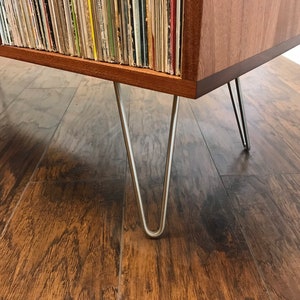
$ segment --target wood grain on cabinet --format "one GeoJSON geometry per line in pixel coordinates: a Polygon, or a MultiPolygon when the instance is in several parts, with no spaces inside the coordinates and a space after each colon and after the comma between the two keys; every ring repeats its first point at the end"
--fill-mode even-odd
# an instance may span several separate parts
{"type": "Polygon", "coordinates": [[[139,68],[100,62],[48,52],[7,46],[0,46],[0,56],[8,57],[101,78],[176,95],[192,98],[197,98],[233,79],[268,61],[300,43],[300,2],[296,0],[253,0],[249,1],[237,0],[191,0],[184,2],[184,17],[182,23],[182,72],[181,77],[173,76],[145,68],[139,68]]]}

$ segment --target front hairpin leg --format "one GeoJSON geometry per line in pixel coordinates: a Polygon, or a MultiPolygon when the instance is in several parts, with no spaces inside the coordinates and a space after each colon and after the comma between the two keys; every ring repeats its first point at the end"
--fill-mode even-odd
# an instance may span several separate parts
{"type": "Polygon", "coordinates": [[[145,216],[144,208],[141,196],[139,184],[135,164],[133,151],[130,137],[129,130],[122,98],[120,94],[120,84],[114,81],[114,85],[116,97],[121,123],[129,164],[131,174],[134,188],[135,196],[137,200],[142,221],[145,233],[152,238],[157,238],[161,236],[165,228],[167,207],[171,169],[175,138],[177,124],[179,103],[179,97],[174,95],[173,104],[171,118],[170,128],[167,152],[166,161],[163,189],[162,201],[159,226],[157,230],[153,231],[148,228],[147,222],[145,216]]]}
{"type": "Polygon", "coordinates": [[[236,78],[235,81],[236,90],[237,94],[239,109],[239,115],[238,113],[230,82],[227,83],[232,103],[237,123],[240,135],[244,149],[248,151],[250,150],[250,140],[247,127],[246,116],[244,106],[243,99],[240,82],[239,78],[236,78]]]}

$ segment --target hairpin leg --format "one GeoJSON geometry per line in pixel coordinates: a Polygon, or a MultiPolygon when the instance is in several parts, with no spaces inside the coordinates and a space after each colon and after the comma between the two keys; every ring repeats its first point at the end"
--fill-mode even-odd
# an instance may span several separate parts
{"type": "Polygon", "coordinates": [[[232,103],[237,123],[239,131],[243,146],[248,152],[250,149],[250,142],[247,125],[245,111],[243,102],[243,98],[241,88],[239,77],[235,79],[235,84],[236,88],[239,107],[239,116],[237,110],[230,82],[227,83],[232,103]]]}
{"type": "Polygon", "coordinates": [[[129,133],[128,124],[126,118],[125,111],[120,93],[120,83],[114,82],[115,93],[120,117],[123,134],[129,163],[130,170],[132,178],[135,195],[137,200],[144,229],[147,235],[152,238],[156,238],[161,236],[163,232],[165,227],[167,206],[168,199],[170,178],[172,163],[172,158],[173,154],[175,137],[178,114],[179,102],[178,96],[174,96],[173,103],[171,118],[170,128],[166,161],[164,181],[163,189],[162,202],[160,217],[160,221],[158,229],[155,231],[149,230],[145,216],[143,204],[141,197],[139,184],[135,165],[134,156],[129,133]]]}

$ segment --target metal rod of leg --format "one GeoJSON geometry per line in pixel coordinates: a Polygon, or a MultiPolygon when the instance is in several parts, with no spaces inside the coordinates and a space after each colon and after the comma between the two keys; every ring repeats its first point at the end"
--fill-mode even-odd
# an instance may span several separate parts
{"type": "Polygon", "coordinates": [[[245,148],[246,150],[250,150],[251,144],[250,146],[250,141],[247,124],[246,117],[245,109],[244,108],[244,104],[241,86],[239,78],[236,78],[235,81],[238,99],[240,110],[241,121],[243,129],[245,142],[245,148]]]}
{"type": "Polygon", "coordinates": [[[235,78],[235,84],[236,88],[239,107],[239,109],[240,117],[239,117],[237,108],[235,102],[235,101],[230,82],[227,83],[233,108],[237,123],[239,131],[243,146],[247,151],[250,150],[250,142],[247,125],[246,118],[245,110],[244,108],[243,99],[242,95],[240,82],[239,78],[235,78]]]}
{"type": "Polygon", "coordinates": [[[242,142],[242,143],[245,148],[245,142],[242,130],[240,123],[238,114],[234,98],[231,86],[231,83],[229,82],[227,83],[230,95],[230,96],[232,103],[233,108],[237,123],[239,132],[242,142]]]}
{"type": "Polygon", "coordinates": [[[175,138],[177,124],[179,103],[179,98],[176,96],[174,96],[171,118],[170,129],[166,161],[164,181],[163,190],[162,201],[159,226],[157,230],[153,231],[148,228],[147,222],[145,216],[144,208],[141,196],[137,173],[135,165],[134,156],[130,138],[129,130],[124,107],[122,99],[120,92],[120,83],[114,82],[115,93],[118,107],[125,144],[127,152],[130,170],[132,178],[135,195],[137,200],[144,229],[147,235],[152,238],[156,238],[161,236],[164,230],[166,221],[167,204],[168,200],[171,169],[175,138]]]}

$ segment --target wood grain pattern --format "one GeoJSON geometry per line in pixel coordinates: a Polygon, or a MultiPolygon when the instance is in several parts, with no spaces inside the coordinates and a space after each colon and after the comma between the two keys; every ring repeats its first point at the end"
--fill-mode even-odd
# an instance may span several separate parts
{"type": "Polygon", "coordinates": [[[275,299],[298,299],[300,292],[300,288],[299,284],[300,278],[300,261],[299,248],[300,238],[299,234],[300,226],[299,222],[300,216],[300,179],[299,175],[281,175],[265,177],[224,177],[223,180],[231,196],[230,203],[247,237],[247,241],[262,273],[271,296],[275,299]]]}
{"type": "Polygon", "coordinates": [[[93,61],[59,54],[14,47],[2,46],[0,41],[0,55],[73,72],[110,80],[167,93],[192,98],[197,98],[206,93],[266,62],[300,43],[300,2],[296,0],[254,0],[250,1],[234,0],[185,0],[184,5],[183,36],[182,41],[182,73],[180,78],[144,68],[138,68],[121,65],[93,61]]]}
{"type": "MultiPolygon", "coordinates": [[[[249,155],[243,151],[232,108],[227,87],[225,86],[202,98],[202,104],[191,102],[192,108],[210,149],[212,155],[220,174],[265,174],[288,173],[298,173],[300,169],[299,140],[300,136],[299,127],[300,112],[299,99],[299,94],[281,80],[274,72],[270,72],[268,65],[252,71],[241,79],[244,96],[249,129],[252,145],[252,149],[249,155]]],[[[294,78],[299,76],[300,72],[294,72],[294,78]]],[[[277,58],[278,62],[285,58],[277,58]]],[[[300,70],[298,65],[294,70],[300,70]]]]}
{"type": "MultiPolygon", "coordinates": [[[[300,146],[299,142],[300,134],[300,109],[299,94],[300,90],[299,85],[297,88],[297,82],[300,83],[300,66],[289,61],[282,57],[277,59],[275,64],[258,69],[252,74],[245,76],[246,80],[245,92],[249,95],[251,105],[260,115],[271,128],[273,135],[275,135],[282,139],[283,143],[280,143],[280,147],[275,148],[285,148],[286,144],[293,152],[292,156],[295,154],[299,159],[300,155],[300,146]],[[259,78],[265,78],[264,84],[259,85],[264,92],[260,97],[260,101],[257,101],[257,96],[252,92],[259,78]],[[283,71],[279,79],[278,76],[279,68],[285,61],[288,71],[283,71]],[[277,72],[274,69],[273,65],[278,67],[277,72]],[[288,74],[294,73],[292,77],[288,74]],[[295,83],[291,83],[293,79],[295,83]]],[[[294,164],[295,168],[299,169],[298,159],[294,159],[294,164]]]]}
{"type": "Polygon", "coordinates": [[[300,43],[300,34],[286,42],[287,43],[282,43],[269,49],[259,53],[246,59],[242,61],[232,65],[201,80],[197,81],[196,98],[206,94],[211,91],[242,75],[263,64],[273,59],[283,53],[296,46],[300,43]]]}
{"type": "MultiPolygon", "coordinates": [[[[200,57],[198,67],[197,80],[202,79],[236,64],[295,37],[300,35],[300,24],[299,20],[300,10],[300,2],[296,0],[254,0],[250,1],[230,0],[203,0],[203,6],[200,48],[198,52],[200,57]]],[[[187,76],[182,78],[188,79],[187,76]]]]}
{"type": "Polygon", "coordinates": [[[121,228],[120,223],[122,219],[122,184],[118,184],[117,180],[98,183],[72,183],[66,184],[50,183],[32,184],[28,187],[20,205],[14,215],[0,243],[0,282],[1,298],[6,299],[115,299],[117,294],[118,282],[121,228]]]}
{"type": "Polygon", "coordinates": [[[77,89],[83,77],[79,74],[73,73],[51,68],[43,68],[42,72],[39,75],[35,80],[33,80],[29,86],[29,88],[75,88],[77,89]]]}
{"type": "MultiPolygon", "coordinates": [[[[187,103],[183,101],[180,107],[179,121],[172,179],[167,232],[161,240],[153,240],[145,239],[141,229],[131,184],[126,187],[126,205],[124,219],[123,254],[121,280],[121,299],[266,299],[268,296],[254,263],[250,258],[246,243],[238,226],[229,210],[224,210],[223,202],[227,201],[227,195],[223,188],[203,140],[187,103]]],[[[158,220],[156,213],[161,194],[162,171],[164,162],[165,144],[169,119],[162,114],[171,109],[166,98],[164,102],[157,97],[155,105],[152,98],[153,94],[143,93],[143,101],[131,101],[130,114],[131,130],[134,134],[134,149],[142,154],[137,163],[139,171],[144,199],[147,207],[150,212],[148,216],[153,227],[158,220]]],[[[128,183],[132,182],[128,175],[128,183]]]]}
{"type": "MultiPolygon", "coordinates": [[[[34,176],[33,180],[38,181],[48,180],[49,181],[68,181],[97,180],[103,178],[123,178],[125,170],[126,157],[123,145],[120,122],[118,116],[113,87],[113,83],[93,78],[83,77],[75,96],[54,136],[50,145],[34,176]]],[[[124,90],[124,97],[126,94],[126,90],[124,90]]]]}
{"type": "Polygon", "coordinates": [[[12,60],[0,57],[0,62],[1,66],[0,71],[0,111],[4,111],[10,104],[24,89],[28,87],[30,83],[38,77],[43,68],[37,66],[33,64],[23,63],[15,64],[12,60]]]}
{"type": "Polygon", "coordinates": [[[277,62],[273,64],[269,64],[266,66],[271,73],[275,76],[279,74],[280,72],[280,80],[282,81],[289,86],[295,91],[300,94],[300,76],[298,76],[299,70],[299,65],[293,62],[286,58],[282,57],[280,57],[282,58],[275,61],[277,62]]]}
{"type": "MultiPolygon", "coordinates": [[[[300,188],[299,165],[299,92],[297,84],[299,77],[299,68],[281,57],[244,76],[242,80],[253,147],[248,157],[243,154],[227,90],[223,87],[196,102],[181,99],[168,213],[166,233],[161,240],[147,239],[143,233],[126,163],[124,146],[121,136],[112,84],[98,79],[76,75],[74,81],[59,77],[73,74],[36,67],[35,72],[42,76],[29,83],[23,75],[14,81],[14,85],[23,87],[12,102],[5,91],[0,98],[4,103],[10,103],[0,114],[0,212],[2,231],[0,238],[0,299],[187,299],[280,299],[299,300],[299,211],[300,188]],[[54,81],[50,88],[37,88],[46,85],[47,72],[54,81]],[[26,88],[24,81],[34,88],[26,88]]],[[[138,170],[151,227],[157,223],[157,211],[161,194],[161,186],[172,97],[127,86],[121,86],[127,107],[138,170]]],[[[6,82],[27,64],[9,60],[11,75],[6,63],[0,66],[0,74],[5,68],[6,82]]],[[[13,86],[2,85],[3,90],[13,90],[13,86]]]]}
{"type": "Polygon", "coordinates": [[[184,6],[183,23],[182,45],[181,60],[181,67],[182,73],[181,77],[186,79],[195,81],[197,78],[199,62],[199,51],[201,43],[201,27],[206,25],[201,23],[204,19],[202,19],[203,11],[204,1],[183,1],[184,6]]]}
{"type": "MultiPolygon", "coordinates": [[[[5,109],[0,113],[0,181],[1,199],[0,222],[0,232],[2,232],[8,221],[22,193],[46,148],[64,112],[72,99],[75,89],[73,88],[68,88],[64,89],[26,89],[5,109]]],[[[13,67],[11,76],[15,76],[15,71],[13,67]]],[[[23,77],[18,77],[22,86],[23,77]]],[[[3,102],[9,99],[4,96],[3,102]]],[[[17,84],[19,81],[13,81],[17,84]]],[[[12,89],[9,85],[8,89],[12,89]]],[[[7,95],[4,91],[3,95],[7,95]]]]}

